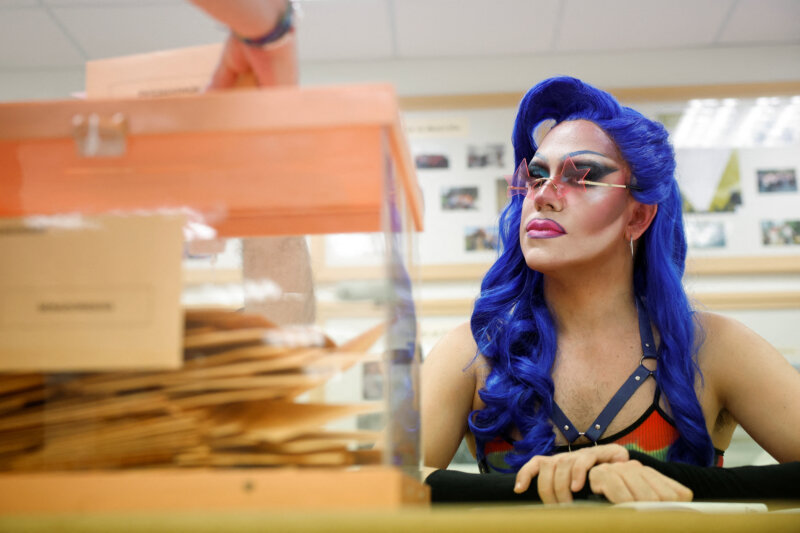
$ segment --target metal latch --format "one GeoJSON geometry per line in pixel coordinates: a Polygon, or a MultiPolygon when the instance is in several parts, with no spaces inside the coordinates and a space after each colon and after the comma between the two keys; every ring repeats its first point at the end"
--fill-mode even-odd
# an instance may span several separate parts
{"type": "Polygon", "coordinates": [[[128,128],[127,118],[121,113],[116,113],[110,117],[102,117],[96,113],[92,113],[87,116],[77,114],[73,118],[73,134],[78,152],[82,157],[118,157],[124,155],[126,151],[126,139],[128,128]]]}

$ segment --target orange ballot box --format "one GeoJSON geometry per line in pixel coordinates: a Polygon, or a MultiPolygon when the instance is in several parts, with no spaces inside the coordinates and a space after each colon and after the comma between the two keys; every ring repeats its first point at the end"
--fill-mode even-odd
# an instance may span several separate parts
{"type": "Polygon", "coordinates": [[[17,217],[79,212],[85,214],[151,209],[190,208],[205,216],[223,236],[274,235],[380,231],[384,194],[395,187],[401,192],[414,224],[421,230],[421,202],[408,149],[400,124],[396,97],[390,85],[372,85],[301,89],[280,88],[152,99],[70,101],[0,105],[0,217],[17,217]],[[395,183],[389,187],[381,177],[390,172],[395,183]]]}
{"type": "MultiPolygon", "coordinates": [[[[386,84],[335,87],[251,89],[212,94],[0,104],[0,334],[0,512],[100,510],[395,506],[428,501],[428,491],[419,481],[418,347],[413,282],[416,232],[422,229],[421,200],[393,89],[386,84]]],[[[133,81],[120,80],[111,95],[125,94],[133,81]]],[[[169,84],[156,90],[169,95],[169,84]]]]}

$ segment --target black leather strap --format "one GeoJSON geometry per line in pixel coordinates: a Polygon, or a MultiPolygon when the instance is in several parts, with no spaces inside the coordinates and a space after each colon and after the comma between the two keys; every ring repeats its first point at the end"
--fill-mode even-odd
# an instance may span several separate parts
{"type": "Polygon", "coordinates": [[[654,373],[643,365],[644,359],[656,359],[657,356],[649,319],[643,304],[637,299],[636,303],[639,323],[640,340],[642,348],[642,360],[640,364],[628,378],[585,432],[579,432],[554,400],[551,418],[557,428],[564,436],[570,445],[582,436],[586,436],[592,443],[598,441],[610,424],[622,408],[647,378],[654,373]]]}

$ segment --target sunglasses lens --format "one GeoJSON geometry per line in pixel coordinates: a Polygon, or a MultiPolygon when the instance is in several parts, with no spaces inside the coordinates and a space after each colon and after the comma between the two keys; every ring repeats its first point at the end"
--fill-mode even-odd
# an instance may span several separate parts
{"type": "Polygon", "coordinates": [[[518,194],[522,195],[526,195],[528,191],[529,174],[528,173],[527,163],[524,157],[513,176],[504,176],[508,184],[507,191],[507,196],[510,198],[518,194]]]}

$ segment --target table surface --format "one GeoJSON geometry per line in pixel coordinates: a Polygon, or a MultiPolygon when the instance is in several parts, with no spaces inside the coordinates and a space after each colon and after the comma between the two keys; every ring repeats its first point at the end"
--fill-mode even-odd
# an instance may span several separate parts
{"type": "Polygon", "coordinates": [[[338,532],[413,531],[457,531],[461,533],[472,531],[534,531],[541,527],[559,533],[601,531],[647,531],[651,533],[679,531],[723,531],[727,533],[744,531],[800,532],[800,501],[770,505],[770,512],[743,512],[711,513],[688,510],[642,510],[623,509],[601,504],[581,504],[564,507],[546,507],[542,505],[490,506],[455,506],[390,510],[323,512],[319,511],[221,512],[68,514],[0,516],[0,531],[29,532],[108,532],[125,533],[130,531],[167,532],[190,531],[194,533],[231,531],[236,532],[264,531],[287,532],[315,531],[338,532]]]}

